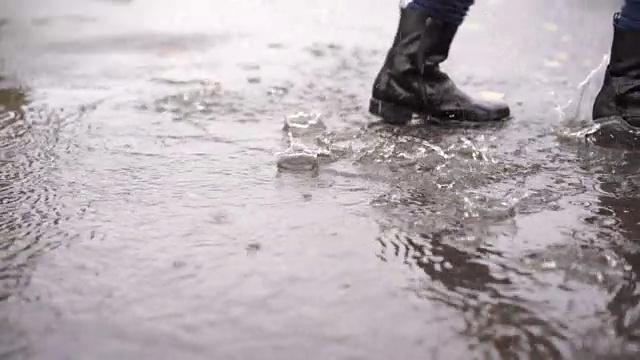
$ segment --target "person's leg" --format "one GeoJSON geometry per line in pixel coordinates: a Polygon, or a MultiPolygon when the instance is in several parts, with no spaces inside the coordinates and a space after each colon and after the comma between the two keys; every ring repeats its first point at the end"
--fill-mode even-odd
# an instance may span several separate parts
{"type": "Polygon", "coordinates": [[[621,11],[620,17],[617,25],[623,28],[634,29],[640,29],[640,0],[626,0],[621,11]]]}
{"type": "Polygon", "coordinates": [[[460,25],[462,24],[470,8],[474,4],[474,0],[413,0],[407,4],[407,7],[415,9],[423,9],[436,18],[441,19],[449,23],[460,25]]]}
{"type": "Polygon", "coordinates": [[[414,114],[442,121],[451,120],[474,121],[478,122],[501,120],[510,116],[510,110],[506,104],[495,102],[484,102],[473,99],[461,91],[445,73],[441,71],[439,65],[447,59],[451,45],[459,28],[474,0],[402,0],[400,19],[393,45],[388,52],[384,63],[374,82],[369,111],[389,123],[402,125],[408,123],[414,114]]]}
{"type": "Polygon", "coordinates": [[[640,0],[626,0],[621,12],[616,14],[614,18],[614,33],[609,64],[606,72],[603,86],[594,102],[593,115],[594,121],[604,124],[610,119],[622,119],[625,123],[635,127],[640,127],[640,0]]]}

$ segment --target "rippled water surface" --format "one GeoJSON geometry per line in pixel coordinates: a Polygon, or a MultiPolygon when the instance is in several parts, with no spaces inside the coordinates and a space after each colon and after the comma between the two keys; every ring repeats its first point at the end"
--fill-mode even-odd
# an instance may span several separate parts
{"type": "Polygon", "coordinates": [[[2,0],[0,10],[0,359],[636,359],[640,351],[639,159],[634,152],[594,147],[584,136],[597,131],[587,117],[611,38],[611,15],[619,4],[592,0],[499,0],[479,2],[461,31],[446,68],[464,89],[476,95],[503,97],[513,106],[514,120],[501,125],[466,127],[415,123],[405,128],[383,126],[365,112],[371,84],[396,29],[397,2],[378,0],[248,0],[244,1],[166,0],[2,0]],[[596,74],[577,88],[592,70],[596,74]]]}

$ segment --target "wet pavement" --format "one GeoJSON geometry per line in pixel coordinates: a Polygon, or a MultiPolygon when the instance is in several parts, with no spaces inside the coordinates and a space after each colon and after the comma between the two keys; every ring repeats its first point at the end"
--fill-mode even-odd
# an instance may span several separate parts
{"type": "MultiPolygon", "coordinates": [[[[465,90],[491,97],[503,97],[513,106],[514,120],[501,126],[462,128],[417,124],[403,129],[383,126],[365,113],[370,87],[396,28],[397,2],[384,0],[108,1],[68,0],[2,0],[0,8],[0,359],[634,359],[640,352],[640,235],[638,194],[640,161],[632,152],[600,149],[580,140],[591,124],[563,106],[579,97],[578,85],[608,54],[612,17],[619,3],[593,0],[489,0],[478,3],[460,33],[446,68],[465,90]]],[[[586,87],[585,105],[597,87],[597,82],[586,87]]]]}

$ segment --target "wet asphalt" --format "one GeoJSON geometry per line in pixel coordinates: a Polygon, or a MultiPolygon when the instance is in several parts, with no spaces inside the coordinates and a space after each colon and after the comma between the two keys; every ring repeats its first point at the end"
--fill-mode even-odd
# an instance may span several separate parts
{"type": "MultiPolygon", "coordinates": [[[[578,86],[609,52],[613,15],[620,3],[591,0],[487,0],[478,3],[461,29],[445,68],[462,88],[477,96],[504,98],[512,107],[514,118],[506,124],[476,127],[435,126],[418,122],[405,128],[384,126],[366,113],[371,83],[393,38],[398,14],[396,0],[251,0],[241,1],[95,0],[5,0],[0,3],[0,359],[636,359],[640,350],[639,246],[638,160],[634,152],[603,149],[581,142],[581,134],[593,125],[563,106],[579,97],[578,86]]],[[[587,85],[582,108],[587,110],[598,86],[598,77],[587,85]]]]}

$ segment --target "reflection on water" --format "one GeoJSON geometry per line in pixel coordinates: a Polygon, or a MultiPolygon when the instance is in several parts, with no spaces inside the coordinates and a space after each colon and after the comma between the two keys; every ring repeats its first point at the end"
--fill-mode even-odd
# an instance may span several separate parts
{"type": "MultiPolygon", "coordinates": [[[[389,213],[403,217],[382,226],[382,234],[378,241],[381,246],[380,258],[387,262],[399,257],[408,266],[423,273],[427,278],[421,277],[411,286],[418,297],[425,300],[444,304],[462,316],[463,322],[459,329],[461,336],[467,338],[469,350],[488,358],[504,359],[519,358],[544,359],[566,359],[571,353],[570,336],[567,332],[567,325],[545,312],[543,303],[530,296],[529,291],[535,291],[536,284],[529,270],[516,263],[507,249],[502,249],[495,244],[510,239],[516,239],[517,229],[511,219],[515,216],[497,216],[495,208],[476,202],[472,208],[484,210],[485,216],[471,216],[464,204],[474,199],[466,197],[460,200],[460,205],[456,206],[450,202],[440,205],[441,201],[451,201],[456,195],[448,189],[432,189],[426,193],[409,192],[404,199],[396,202],[403,208],[389,213]],[[453,212],[445,213],[453,208],[453,212]]],[[[520,208],[524,214],[529,210],[524,202],[510,211],[520,208]]],[[[463,184],[465,179],[457,179],[463,184]]]]}
{"type": "Polygon", "coordinates": [[[629,267],[624,281],[615,292],[612,300],[608,307],[615,319],[615,330],[618,335],[630,343],[636,350],[640,348],[640,288],[640,236],[640,161],[636,152],[610,153],[608,160],[613,160],[598,169],[597,177],[600,184],[598,189],[600,193],[599,202],[601,207],[593,218],[612,217],[617,218],[617,223],[607,225],[615,228],[616,232],[622,236],[625,241],[619,244],[620,251],[629,267]]]}
{"type": "Polygon", "coordinates": [[[621,119],[611,119],[601,124],[592,124],[590,111],[591,106],[601,85],[608,57],[604,57],[603,61],[580,85],[578,93],[562,113],[565,123],[561,131],[561,137],[585,138],[590,142],[602,148],[582,148],[581,169],[589,176],[594,178],[597,202],[586,203],[592,214],[584,218],[584,222],[619,255],[624,265],[623,277],[610,288],[612,298],[607,307],[615,334],[622,343],[618,348],[600,339],[593,339],[606,356],[615,356],[615,353],[626,354],[634,354],[640,352],[640,291],[638,287],[640,279],[640,200],[639,196],[640,184],[640,165],[637,150],[640,146],[640,136],[637,129],[630,127],[621,119]]]}
{"type": "Polygon", "coordinates": [[[455,201],[455,197],[465,193],[464,189],[457,188],[457,194],[444,187],[423,188],[419,191],[406,191],[378,199],[375,204],[386,214],[381,222],[380,250],[377,257],[386,262],[400,260],[410,268],[423,274],[411,286],[419,298],[444,303],[464,316],[464,325],[460,327],[461,334],[469,339],[469,349],[488,358],[567,359],[576,357],[593,359],[634,358],[640,350],[640,204],[638,196],[640,164],[636,153],[594,149],[580,155],[570,167],[584,175],[583,183],[591,183],[595,192],[573,191],[563,194],[557,186],[550,202],[527,202],[526,198],[515,199],[514,215],[507,217],[486,217],[470,219],[462,208],[463,200],[455,201]],[[571,236],[562,236],[566,243],[552,245],[544,250],[513,256],[519,252],[510,246],[521,246],[522,230],[511,218],[521,219],[540,210],[547,212],[564,203],[563,198],[575,198],[587,213],[581,217],[583,223],[570,230],[571,236]],[[604,298],[594,297],[595,288],[605,294],[604,298]],[[505,241],[518,243],[504,247],[505,241]]]}

